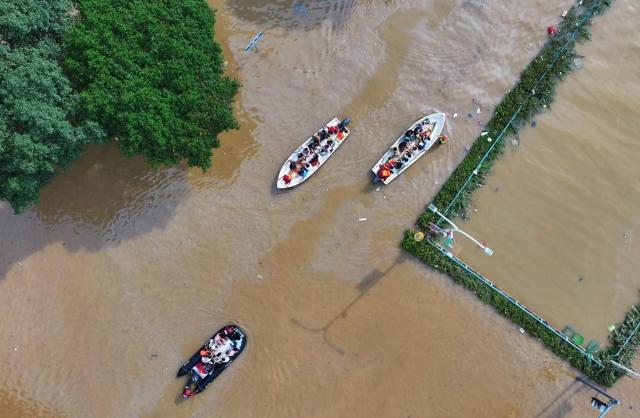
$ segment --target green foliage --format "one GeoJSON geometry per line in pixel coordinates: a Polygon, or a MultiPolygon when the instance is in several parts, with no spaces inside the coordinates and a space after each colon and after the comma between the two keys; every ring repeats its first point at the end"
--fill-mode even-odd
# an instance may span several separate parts
{"type": "Polygon", "coordinates": [[[63,10],[71,4],[67,1],[39,1],[15,2],[11,0],[0,0],[0,33],[4,42],[0,43],[0,198],[8,200],[16,212],[21,212],[38,200],[39,189],[55,174],[56,169],[65,166],[78,155],[82,144],[101,140],[104,136],[95,122],[78,123],[75,112],[76,98],[58,63],[62,52],[55,39],[68,24],[68,15],[63,10]],[[43,13],[42,8],[49,12],[43,13]]]}
{"type": "MultiPolygon", "coordinates": [[[[461,163],[456,168],[431,202],[441,210],[448,207],[452,216],[466,216],[471,195],[475,189],[482,185],[492,166],[504,150],[504,137],[514,134],[537,113],[549,107],[553,101],[556,86],[573,67],[576,43],[589,39],[588,25],[594,15],[600,14],[611,4],[611,0],[583,0],[570,9],[558,28],[558,32],[546,43],[533,61],[526,67],[517,83],[504,97],[485,128],[487,135],[478,137],[461,163]]],[[[606,367],[601,367],[587,358],[568,342],[541,324],[516,304],[487,285],[444,255],[428,241],[416,242],[413,238],[413,231],[407,231],[401,246],[436,270],[446,274],[473,292],[484,302],[493,306],[496,310],[523,328],[531,335],[537,338],[560,357],[565,359],[592,379],[606,386],[611,386],[622,374],[608,362],[613,359],[629,367],[640,344],[640,334],[631,334],[640,321],[640,304],[633,309],[610,337],[610,346],[604,351],[597,353],[596,357],[606,367]]],[[[428,209],[418,217],[417,226],[424,231],[428,229],[428,222],[438,222],[437,216],[428,209]]]]}
{"type": "Polygon", "coordinates": [[[120,148],[125,155],[144,154],[152,165],[174,165],[185,158],[190,165],[207,169],[211,164],[211,149],[218,145],[217,135],[223,131],[238,127],[233,115],[231,104],[239,86],[237,82],[223,75],[223,63],[221,46],[213,40],[214,15],[203,0],[132,1],[128,0],[78,0],[78,4],[82,18],[65,36],[66,53],[65,66],[75,84],[81,92],[82,110],[90,117],[95,118],[113,135],[117,137],[120,148]]]}
{"type": "Polygon", "coordinates": [[[44,36],[59,38],[72,22],[72,2],[68,0],[0,0],[0,38],[13,45],[18,44],[27,44],[36,42],[44,36]]]}

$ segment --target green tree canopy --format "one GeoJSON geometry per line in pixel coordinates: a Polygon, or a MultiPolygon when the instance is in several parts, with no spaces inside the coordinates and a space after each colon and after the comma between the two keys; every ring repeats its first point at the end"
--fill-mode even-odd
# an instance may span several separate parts
{"type": "Polygon", "coordinates": [[[96,122],[81,122],[75,113],[77,99],[58,62],[61,56],[61,49],[57,40],[69,23],[71,6],[68,0],[30,0],[24,1],[0,0],[0,198],[8,201],[17,213],[38,201],[39,190],[55,173],[57,168],[64,167],[80,153],[81,145],[90,142],[100,141],[104,136],[96,122]]]}
{"type": "Polygon", "coordinates": [[[230,105],[239,87],[237,82],[223,75],[223,61],[221,47],[213,38],[214,15],[203,0],[77,0],[82,18],[65,36],[66,52],[65,66],[72,80],[81,92],[81,104],[87,115],[99,121],[111,135],[117,136],[120,149],[127,155],[142,154],[154,165],[174,165],[185,158],[190,165],[208,169],[211,164],[211,149],[218,145],[217,135],[222,131],[238,127],[230,105]]]}

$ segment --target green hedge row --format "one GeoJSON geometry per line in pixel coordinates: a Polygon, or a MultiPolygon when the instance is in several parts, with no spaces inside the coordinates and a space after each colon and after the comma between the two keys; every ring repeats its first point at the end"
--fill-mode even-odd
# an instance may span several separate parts
{"type": "MultiPolygon", "coordinates": [[[[484,135],[478,137],[467,154],[433,199],[432,203],[442,210],[449,208],[447,213],[452,217],[459,216],[466,217],[471,195],[475,189],[482,185],[492,166],[504,149],[504,137],[514,134],[536,114],[548,108],[553,101],[556,86],[575,65],[577,57],[575,50],[576,43],[589,39],[588,26],[594,16],[603,13],[613,0],[582,0],[572,7],[559,25],[555,34],[551,36],[538,54],[522,73],[518,82],[505,96],[495,110],[491,119],[486,126],[484,135]]],[[[596,353],[595,357],[604,367],[589,359],[565,340],[543,325],[508,299],[478,279],[458,265],[427,241],[417,242],[413,239],[413,231],[407,231],[401,247],[419,258],[436,270],[446,274],[476,294],[480,299],[517,324],[587,376],[602,385],[611,386],[622,374],[609,363],[611,359],[629,367],[640,344],[640,333],[632,334],[640,320],[640,304],[631,310],[623,321],[610,336],[610,345],[606,350],[596,353]]],[[[418,217],[417,228],[426,231],[429,223],[438,221],[438,216],[427,209],[418,217]]]]}

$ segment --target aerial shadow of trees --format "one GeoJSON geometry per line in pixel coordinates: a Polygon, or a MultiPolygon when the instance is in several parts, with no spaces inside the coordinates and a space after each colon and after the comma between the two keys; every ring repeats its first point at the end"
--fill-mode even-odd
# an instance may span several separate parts
{"type": "Polygon", "coordinates": [[[165,227],[173,217],[177,207],[188,194],[187,172],[184,167],[153,169],[140,157],[126,158],[121,155],[115,144],[86,146],[83,157],[73,162],[69,168],[56,177],[41,192],[39,205],[21,215],[16,215],[8,204],[0,202],[0,280],[5,277],[8,271],[17,263],[50,244],[60,242],[71,252],[80,250],[95,251],[165,227]]]}

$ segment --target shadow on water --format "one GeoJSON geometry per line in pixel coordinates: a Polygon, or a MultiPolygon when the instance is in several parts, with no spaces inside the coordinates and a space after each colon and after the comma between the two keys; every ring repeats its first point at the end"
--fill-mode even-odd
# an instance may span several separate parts
{"type": "Polygon", "coordinates": [[[574,381],[564,389],[533,418],[562,418],[568,415],[573,409],[571,402],[574,397],[581,392],[585,392],[586,390],[585,386],[581,385],[576,381],[574,381]]]}
{"type": "Polygon", "coordinates": [[[349,310],[361,300],[374,287],[396,266],[406,260],[406,256],[402,252],[389,267],[383,271],[376,269],[373,270],[362,278],[354,288],[359,292],[354,299],[341,310],[323,326],[314,328],[306,325],[293,318],[291,320],[294,324],[310,332],[321,333],[323,340],[335,351],[340,354],[345,354],[344,350],[339,347],[330,341],[327,334],[330,329],[338,320],[347,318],[349,310]]]}
{"type": "Polygon", "coordinates": [[[289,29],[310,29],[317,26],[325,21],[331,22],[334,28],[339,28],[347,21],[356,5],[357,0],[231,0],[225,4],[225,8],[238,17],[259,25],[264,25],[271,28],[278,27],[289,29]]]}
{"type": "Polygon", "coordinates": [[[40,204],[23,215],[15,215],[7,203],[0,205],[0,278],[4,278],[13,265],[50,244],[60,242],[70,251],[86,250],[95,251],[165,227],[173,217],[177,207],[189,191],[186,180],[187,172],[185,168],[153,169],[140,157],[124,158],[114,144],[87,147],[83,155],[41,191],[40,204]]]}

